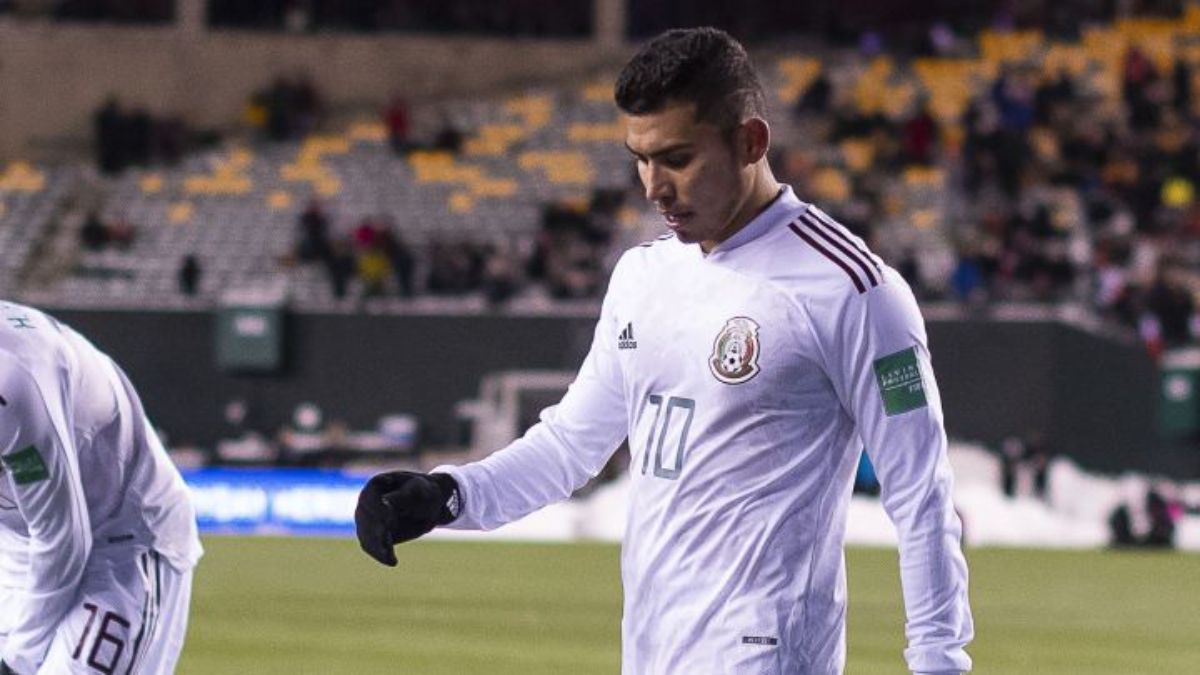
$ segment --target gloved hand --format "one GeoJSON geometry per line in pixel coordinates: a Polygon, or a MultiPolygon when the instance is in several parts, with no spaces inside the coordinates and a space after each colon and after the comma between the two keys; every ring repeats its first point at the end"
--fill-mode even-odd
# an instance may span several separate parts
{"type": "Polygon", "coordinates": [[[427,474],[404,471],[397,471],[378,474],[370,479],[360,493],[355,513],[356,532],[361,548],[370,556],[385,565],[396,566],[398,562],[393,549],[394,545],[415,539],[427,533],[437,526],[446,524],[457,518],[461,509],[461,500],[457,482],[447,474],[427,474]]]}

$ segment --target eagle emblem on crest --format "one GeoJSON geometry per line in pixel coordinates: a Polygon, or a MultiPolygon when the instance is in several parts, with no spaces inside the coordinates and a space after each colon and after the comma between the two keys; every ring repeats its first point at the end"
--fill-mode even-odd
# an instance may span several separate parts
{"type": "Polygon", "coordinates": [[[713,353],[709,360],[709,366],[712,373],[718,380],[726,384],[741,384],[753,378],[759,371],[758,360],[760,349],[760,342],[758,337],[759,325],[748,317],[735,317],[727,321],[715,340],[713,353]]]}

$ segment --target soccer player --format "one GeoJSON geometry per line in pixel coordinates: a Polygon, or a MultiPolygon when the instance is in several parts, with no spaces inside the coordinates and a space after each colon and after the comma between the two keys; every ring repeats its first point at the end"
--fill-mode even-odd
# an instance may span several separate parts
{"type": "Polygon", "coordinates": [[[119,673],[170,674],[184,642],[190,598],[192,570],[201,555],[194,510],[184,484],[147,419],[136,391],[119,368],[81,335],[34,308],[0,301],[0,675],[119,673]]]}
{"type": "Polygon", "coordinates": [[[601,469],[624,437],[630,441],[632,490],[622,554],[624,594],[622,662],[624,675],[833,674],[844,668],[846,596],[843,545],[847,508],[860,448],[868,448],[882,486],[882,501],[898,531],[901,575],[907,615],[907,665],[913,673],[962,673],[972,666],[964,648],[973,636],[960,524],[951,502],[952,482],[940,403],[920,311],[904,279],[835,220],[776,181],[766,158],[770,140],[761,86],[743,48],[723,31],[703,29],[669,31],[646,44],[622,70],[614,94],[626,121],[626,141],[649,199],[661,212],[670,233],[626,252],[613,272],[590,351],[568,392],[524,437],[479,462],[422,474],[395,472],[374,476],[362,491],[356,516],[361,545],[388,566],[397,564],[392,546],[438,527],[493,529],[568,496],[601,469]]]}

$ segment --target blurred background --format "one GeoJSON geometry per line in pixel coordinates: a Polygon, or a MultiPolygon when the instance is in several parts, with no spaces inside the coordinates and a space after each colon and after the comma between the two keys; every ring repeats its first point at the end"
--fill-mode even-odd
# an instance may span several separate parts
{"type": "MultiPolygon", "coordinates": [[[[610,269],[624,249],[663,232],[642,195],[611,94],[614,76],[639,42],[669,27],[716,24],[746,43],[768,91],[776,175],[850,227],[908,279],[922,303],[942,393],[968,547],[1200,549],[1200,200],[1200,4],[1178,0],[817,0],[801,3],[701,0],[0,0],[0,296],[47,309],[85,333],[127,369],[196,496],[206,533],[346,535],[362,477],[382,468],[421,468],[482,457],[520,434],[562,394],[586,351],[610,269]]],[[[488,536],[529,541],[617,540],[624,522],[626,449],[576,498],[488,536]]],[[[851,513],[850,543],[888,547],[895,541],[864,457],[851,513]]],[[[616,663],[612,630],[601,663],[616,663]]]]}

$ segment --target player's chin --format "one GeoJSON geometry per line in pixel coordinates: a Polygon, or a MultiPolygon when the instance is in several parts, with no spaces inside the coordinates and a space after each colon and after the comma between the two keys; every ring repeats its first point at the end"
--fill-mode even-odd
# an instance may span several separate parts
{"type": "Polygon", "coordinates": [[[696,236],[691,229],[681,225],[669,224],[668,226],[668,230],[675,235],[680,242],[688,244],[696,243],[700,241],[700,237],[696,236]]]}

